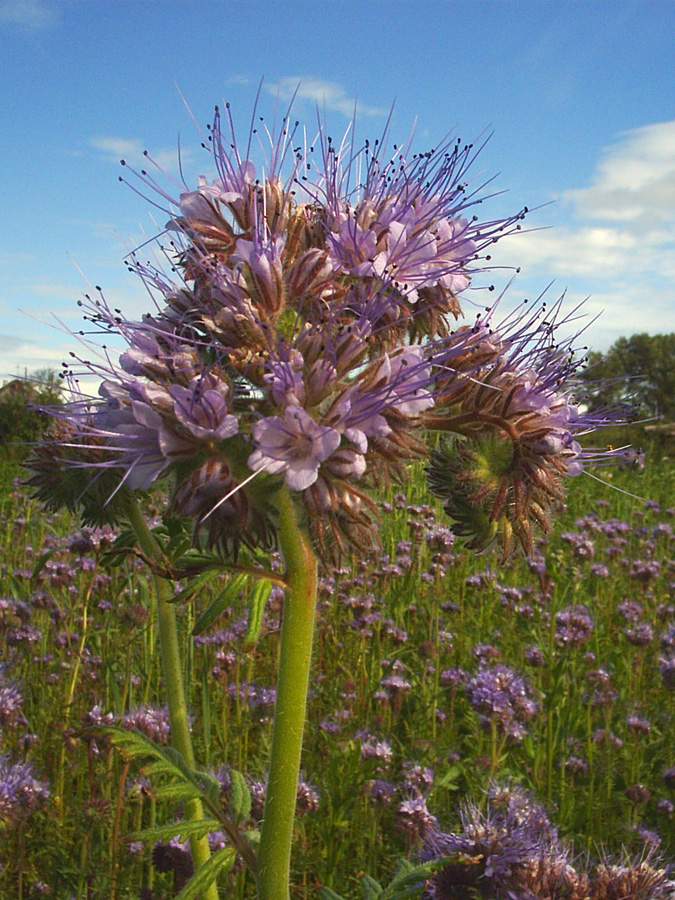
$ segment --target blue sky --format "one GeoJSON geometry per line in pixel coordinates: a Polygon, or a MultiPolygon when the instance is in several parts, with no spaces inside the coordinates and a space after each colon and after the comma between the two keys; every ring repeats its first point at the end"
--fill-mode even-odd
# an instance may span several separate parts
{"type": "MultiPolygon", "coordinates": [[[[0,226],[0,380],[45,366],[56,367],[78,343],[58,327],[81,329],[77,301],[92,283],[131,318],[150,308],[146,294],[122,264],[125,253],[164,225],[167,218],[118,180],[120,157],[136,163],[145,148],[172,175],[177,175],[178,140],[187,180],[212,173],[197,130],[212,119],[214,105],[229,101],[244,136],[261,77],[260,113],[271,120],[278,98],[283,104],[300,83],[293,114],[313,131],[318,103],[336,136],[345,131],[357,102],[359,135],[377,138],[394,103],[393,139],[405,140],[415,126],[414,149],[426,150],[452,129],[466,141],[494,132],[475,168],[477,177],[497,176],[493,186],[506,192],[485,203],[480,213],[492,218],[530,206],[529,231],[503,241],[492,260],[522,270],[507,292],[510,304],[540,294],[552,281],[551,300],[567,290],[570,305],[585,297],[588,316],[604,313],[587,331],[583,341],[602,351],[621,334],[675,332],[675,2],[665,0],[339,0],[333,2],[161,0],[0,0],[0,89],[3,129],[0,158],[4,180],[0,226]]],[[[479,278],[502,289],[513,273],[504,269],[479,278]]],[[[472,300],[487,303],[495,296],[473,292],[472,300]]]]}

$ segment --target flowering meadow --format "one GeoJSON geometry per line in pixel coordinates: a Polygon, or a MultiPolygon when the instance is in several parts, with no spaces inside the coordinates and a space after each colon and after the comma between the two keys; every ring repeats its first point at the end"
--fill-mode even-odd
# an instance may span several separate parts
{"type": "MultiPolygon", "coordinates": [[[[675,852],[675,705],[675,466],[654,458],[643,471],[601,470],[611,487],[582,476],[571,481],[567,509],[530,556],[503,564],[498,554],[476,555],[458,545],[438,504],[429,502],[420,470],[406,493],[382,493],[382,553],[350,562],[320,580],[317,628],[297,810],[292,896],[312,897],[320,884],[348,897],[361,896],[360,872],[386,882],[400,858],[422,859],[431,834],[451,836],[469,860],[458,888],[435,886],[438,897],[470,897],[471,885],[485,883],[486,858],[497,882],[527,853],[544,852],[554,830],[567,865],[599,879],[597,863],[643,861],[642,882],[658,880],[657,851],[667,858],[675,852]],[[506,841],[498,826],[504,797],[543,805],[539,818],[521,816],[506,841]],[[494,830],[477,827],[489,817],[494,830]]],[[[170,823],[176,812],[170,790],[85,727],[105,723],[138,730],[165,747],[169,728],[157,659],[148,572],[140,557],[127,556],[121,567],[110,567],[109,551],[118,532],[108,528],[83,528],[66,512],[47,517],[6,466],[0,503],[3,555],[1,578],[0,787],[1,897],[105,898],[174,897],[187,880],[192,866],[181,838],[138,840],[136,833],[170,823]]],[[[225,804],[244,778],[252,801],[246,816],[254,824],[261,816],[279,638],[280,589],[272,584],[256,640],[251,640],[247,589],[231,574],[220,576],[176,605],[196,756],[218,781],[225,804]],[[199,619],[219,595],[224,600],[208,622],[199,619]]],[[[254,884],[244,868],[236,864],[221,886],[225,896],[250,897],[254,884]]],[[[145,502],[150,522],[161,499],[151,495],[145,502]]],[[[585,897],[570,890],[531,896],[585,897]]],[[[668,896],[636,888],[631,897],[668,896]]],[[[225,836],[215,832],[211,846],[223,845],[225,836]]]]}

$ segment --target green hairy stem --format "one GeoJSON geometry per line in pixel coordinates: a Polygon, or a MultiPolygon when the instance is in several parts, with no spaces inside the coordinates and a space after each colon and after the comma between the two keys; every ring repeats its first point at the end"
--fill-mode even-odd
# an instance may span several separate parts
{"type": "MultiPolygon", "coordinates": [[[[183,757],[189,768],[196,768],[184,688],[175,610],[170,602],[172,595],[170,583],[165,579],[155,575],[154,580],[157,611],[157,618],[164,679],[169,711],[172,745],[183,757]]],[[[129,520],[143,552],[161,566],[163,562],[161,550],[150,530],[135,500],[130,500],[128,506],[129,520]]],[[[211,856],[207,837],[190,839],[191,853],[195,870],[207,862],[211,856]]],[[[188,821],[196,821],[204,818],[201,800],[193,799],[185,803],[185,813],[188,821]]],[[[204,900],[218,900],[217,884],[213,883],[203,893],[204,900]]]]}
{"type": "Polygon", "coordinates": [[[315,616],[317,581],[317,563],[307,532],[298,522],[295,508],[288,490],[285,486],[279,493],[276,502],[280,515],[278,535],[286,566],[286,596],[284,602],[275,711],[268,782],[258,858],[257,884],[259,900],[288,900],[293,826],[303,738],[315,616]]]}

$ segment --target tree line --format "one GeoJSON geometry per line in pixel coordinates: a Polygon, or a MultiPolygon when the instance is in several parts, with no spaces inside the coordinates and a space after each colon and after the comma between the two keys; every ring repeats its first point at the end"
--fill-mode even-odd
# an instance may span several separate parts
{"type": "Polygon", "coordinates": [[[636,421],[658,417],[667,422],[675,422],[675,334],[662,334],[652,335],[642,333],[618,339],[605,354],[593,351],[588,354],[588,365],[578,374],[584,390],[586,403],[592,410],[604,406],[627,405],[631,406],[631,420],[636,421]]]}
{"type": "MultiPolygon", "coordinates": [[[[639,333],[628,337],[621,337],[604,353],[589,351],[586,365],[578,374],[584,402],[591,410],[606,406],[630,406],[632,421],[659,418],[666,422],[675,422],[675,334],[656,334],[639,333]]],[[[5,383],[0,389],[0,448],[6,453],[22,457],[32,442],[38,440],[50,418],[35,407],[42,405],[52,405],[60,401],[61,393],[56,372],[46,369],[34,373],[26,379],[17,379],[5,383]]]]}
{"type": "Polygon", "coordinates": [[[61,390],[56,373],[50,369],[42,369],[25,378],[19,378],[7,381],[0,388],[0,450],[2,455],[20,459],[24,458],[30,450],[30,445],[39,439],[50,420],[50,416],[39,409],[40,406],[49,406],[59,403],[61,399],[61,390]]]}

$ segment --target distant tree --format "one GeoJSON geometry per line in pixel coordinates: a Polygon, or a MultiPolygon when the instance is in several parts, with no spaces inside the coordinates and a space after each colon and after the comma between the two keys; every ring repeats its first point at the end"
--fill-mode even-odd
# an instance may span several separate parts
{"type": "Polygon", "coordinates": [[[675,422],[675,334],[651,335],[643,333],[617,339],[605,354],[590,352],[587,367],[580,376],[588,391],[588,402],[594,409],[600,406],[628,403],[632,405],[635,419],[657,416],[675,422]]]}
{"type": "Polygon", "coordinates": [[[50,421],[50,417],[35,407],[40,405],[51,406],[61,401],[61,391],[56,373],[50,369],[41,369],[24,379],[14,379],[0,386],[0,446],[5,454],[20,458],[26,455],[32,443],[39,439],[45,427],[50,421]]]}

